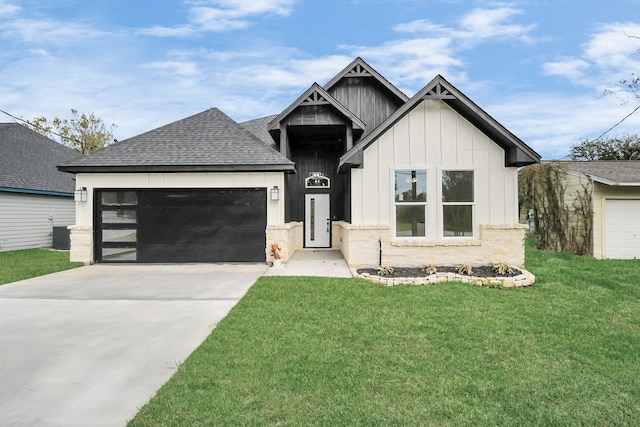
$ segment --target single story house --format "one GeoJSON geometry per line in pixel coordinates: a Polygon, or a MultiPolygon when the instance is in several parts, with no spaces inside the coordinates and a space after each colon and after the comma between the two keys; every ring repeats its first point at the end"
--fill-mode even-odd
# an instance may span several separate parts
{"type": "Polygon", "coordinates": [[[587,192],[591,199],[592,233],[593,256],[600,259],[606,258],[617,259],[640,259],[640,224],[637,220],[640,209],[640,161],[628,160],[619,161],[587,161],[557,162],[566,172],[565,176],[566,194],[569,199],[575,194],[587,192]]]}
{"type": "Polygon", "coordinates": [[[73,174],[59,171],[56,166],[79,156],[76,152],[52,140],[17,123],[0,123],[0,210],[0,251],[5,251],[52,246],[54,227],[60,227],[63,234],[67,234],[66,227],[75,223],[75,204],[73,199],[75,184],[73,174]]]}
{"type": "Polygon", "coordinates": [[[441,76],[437,76],[410,99],[363,60],[358,57],[323,86],[315,83],[279,114],[238,124],[218,109],[211,109],[112,145],[59,167],[63,171],[76,173],[76,189],[86,192],[86,202],[77,202],[76,224],[71,228],[71,259],[86,262],[200,262],[269,261],[269,244],[278,243],[285,261],[299,248],[332,248],[341,250],[350,266],[452,264],[480,265],[499,261],[522,267],[524,260],[523,238],[526,227],[518,223],[517,167],[539,162],[540,156],[441,76]]]}

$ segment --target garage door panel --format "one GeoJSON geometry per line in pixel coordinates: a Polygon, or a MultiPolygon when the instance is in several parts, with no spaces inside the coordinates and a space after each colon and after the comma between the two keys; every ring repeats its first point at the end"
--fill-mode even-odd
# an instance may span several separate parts
{"type": "Polygon", "coordinates": [[[147,263],[170,262],[237,262],[250,261],[259,262],[265,260],[266,196],[266,188],[254,188],[252,189],[200,189],[138,190],[137,223],[137,262],[147,263]]]}
{"type": "Polygon", "coordinates": [[[614,200],[610,199],[606,201],[606,231],[605,235],[606,247],[606,258],[629,259],[640,258],[640,200],[614,200]]]}

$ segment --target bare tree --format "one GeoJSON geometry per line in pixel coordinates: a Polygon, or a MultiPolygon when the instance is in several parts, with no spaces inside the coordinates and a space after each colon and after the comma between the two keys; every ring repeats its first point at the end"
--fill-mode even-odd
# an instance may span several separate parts
{"type": "Polygon", "coordinates": [[[40,117],[30,120],[24,120],[23,125],[33,130],[59,142],[77,151],[82,154],[86,154],[108,145],[113,141],[113,131],[116,126],[114,123],[108,128],[102,119],[96,116],[93,112],[88,114],[84,113],[80,114],[76,109],[71,109],[71,119],[65,119],[55,118],[51,121],[44,117],[40,117]]]}

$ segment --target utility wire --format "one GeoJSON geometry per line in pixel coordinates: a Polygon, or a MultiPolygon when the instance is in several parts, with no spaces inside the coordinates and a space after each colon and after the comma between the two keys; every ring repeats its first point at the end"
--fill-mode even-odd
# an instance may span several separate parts
{"type": "Polygon", "coordinates": [[[611,127],[606,131],[592,141],[596,141],[598,140],[615,128],[621,124],[628,118],[640,109],[640,105],[639,105],[630,113],[622,119],[617,123],[611,127]]]}
{"type": "Polygon", "coordinates": [[[52,130],[46,130],[40,126],[22,118],[9,113],[1,109],[0,108],[0,112],[1,112],[14,119],[27,124],[34,128],[42,130],[44,132],[50,133],[57,136],[63,141],[64,139],[73,141],[77,143],[81,146],[90,146],[94,148],[104,148],[88,142],[84,142],[74,138],[66,136],[64,136],[59,133],[52,130]]]}
{"type": "MultiPolygon", "coordinates": [[[[627,119],[639,110],[640,110],[640,105],[639,105],[631,112],[611,127],[596,138],[591,140],[587,140],[587,142],[595,142],[624,122],[627,119]]],[[[572,154],[568,154],[561,158],[560,159],[560,160],[564,160],[570,158],[572,154]]]]}

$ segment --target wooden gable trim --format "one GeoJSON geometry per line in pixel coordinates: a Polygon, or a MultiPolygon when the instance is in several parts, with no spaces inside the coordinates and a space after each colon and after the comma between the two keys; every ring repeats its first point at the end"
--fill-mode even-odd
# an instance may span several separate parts
{"type": "Polygon", "coordinates": [[[362,121],[336,100],[318,84],[314,83],[311,87],[272,121],[268,125],[268,131],[279,131],[282,120],[283,121],[300,106],[319,105],[329,105],[336,110],[351,122],[354,129],[364,130],[366,126],[362,121]]]}
{"type": "Polygon", "coordinates": [[[505,166],[521,166],[540,162],[540,155],[513,134],[447,81],[441,75],[437,75],[435,78],[377,128],[341,157],[339,161],[339,170],[343,172],[350,167],[361,167],[363,160],[362,152],[406,115],[419,103],[426,99],[440,99],[465,118],[505,150],[505,166]]]}
{"type": "Polygon", "coordinates": [[[424,99],[438,99],[442,100],[447,99],[457,99],[455,95],[451,94],[441,83],[437,83],[432,89],[428,91],[424,97],[424,99]]]}
{"type": "Polygon", "coordinates": [[[328,105],[331,103],[324,96],[316,91],[315,91],[311,93],[309,97],[308,97],[299,104],[302,106],[328,105]]]}
{"type": "Polygon", "coordinates": [[[367,77],[373,78],[377,81],[392,94],[394,95],[401,104],[408,101],[409,97],[402,92],[374,69],[361,58],[359,56],[353,61],[326,84],[325,83],[324,88],[327,92],[341,80],[344,78],[367,77]]]}

